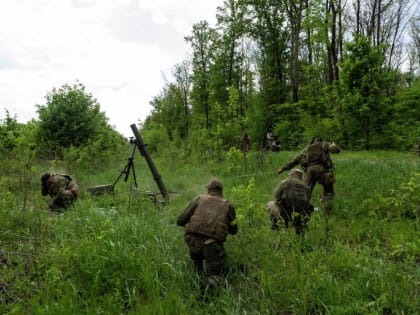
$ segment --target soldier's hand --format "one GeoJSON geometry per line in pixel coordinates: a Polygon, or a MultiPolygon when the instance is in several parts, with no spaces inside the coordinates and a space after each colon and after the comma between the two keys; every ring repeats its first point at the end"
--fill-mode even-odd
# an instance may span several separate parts
{"type": "Polygon", "coordinates": [[[277,174],[280,175],[284,170],[282,168],[278,168],[280,169],[277,169],[277,174]]]}

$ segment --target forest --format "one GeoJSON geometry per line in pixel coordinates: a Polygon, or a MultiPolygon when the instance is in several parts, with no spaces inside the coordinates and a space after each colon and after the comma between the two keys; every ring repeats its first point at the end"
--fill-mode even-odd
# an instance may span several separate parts
{"type": "Polygon", "coordinates": [[[193,146],[209,147],[208,139],[218,140],[225,149],[235,145],[245,131],[249,134],[256,149],[263,148],[265,134],[270,131],[279,136],[279,141],[284,149],[297,148],[315,134],[322,134],[324,138],[339,143],[347,149],[390,149],[405,150],[412,146],[419,134],[418,116],[419,82],[419,9],[412,1],[314,1],[292,0],[283,1],[229,0],[217,9],[217,24],[213,28],[205,20],[194,24],[191,34],[184,37],[191,50],[191,56],[173,67],[172,75],[160,93],[151,102],[153,112],[143,123],[144,132],[157,143],[188,143],[193,146]]]}
{"type": "Polygon", "coordinates": [[[338,0],[226,0],[217,10],[217,23],[213,27],[206,21],[197,22],[185,39],[192,53],[174,67],[161,92],[150,101],[153,109],[149,116],[136,124],[170,196],[162,199],[144,155],[131,141],[110,126],[98,100],[79,82],[54,87],[45,95],[45,103],[36,105],[38,117],[23,124],[6,109],[0,120],[0,314],[409,314],[420,313],[420,246],[419,221],[420,169],[420,18],[416,2],[405,0],[357,0],[349,2],[338,0]],[[341,152],[332,156],[336,177],[335,194],[330,214],[322,210],[322,187],[316,186],[311,200],[317,210],[311,215],[305,235],[296,235],[292,229],[271,230],[266,207],[276,187],[287,175],[276,175],[276,169],[293,159],[315,134],[338,144],[341,152]],[[176,217],[195,196],[206,193],[206,183],[215,176],[223,182],[225,195],[236,207],[239,232],[225,241],[229,271],[224,283],[215,291],[201,292],[201,278],[194,273],[181,228],[176,225],[176,217]],[[41,196],[41,176],[46,172],[72,175],[80,185],[80,198],[69,210],[59,213],[48,211],[48,196],[41,196]],[[90,193],[90,188],[113,183],[120,176],[113,193],[97,196],[90,193]],[[267,150],[267,133],[276,134],[280,147],[278,151],[267,150]],[[250,149],[243,150],[241,140],[245,132],[250,138],[250,149]],[[134,169],[126,174],[124,166],[133,161],[134,169]]]}

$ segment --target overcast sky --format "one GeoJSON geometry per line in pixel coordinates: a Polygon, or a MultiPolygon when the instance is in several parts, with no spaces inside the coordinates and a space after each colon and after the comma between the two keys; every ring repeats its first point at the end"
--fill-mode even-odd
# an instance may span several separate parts
{"type": "Polygon", "coordinates": [[[222,5],[223,0],[0,0],[0,119],[5,119],[5,109],[20,122],[26,122],[37,117],[36,104],[45,104],[45,97],[54,87],[58,88],[67,83],[73,85],[78,81],[86,87],[86,91],[98,100],[111,125],[127,137],[132,135],[130,125],[146,118],[151,110],[149,103],[153,97],[160,93],[164,85],[163,75],[170,79],[172,67],[186,58],[189,46],[184,42],[184,37],[191,34],[193,24],[205,19],[214,26],[217,5],[222,5]]]}

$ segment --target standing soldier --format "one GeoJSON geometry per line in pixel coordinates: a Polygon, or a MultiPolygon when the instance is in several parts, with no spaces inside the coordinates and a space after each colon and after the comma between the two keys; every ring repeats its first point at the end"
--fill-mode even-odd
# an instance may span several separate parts
{"type": "Polygon", "coordinates": [[[68,175],[52,174],[46,173],[41,177],[42,191],[41,191],[43,196],[50,195],[51,199],[49,202],[49,208],[53,211],[58,211],[63,209],[67,209],[77,200],[79,193],[79,188],[76,182],[68,175]]]}
{"type": "Polygon", "coordinates": [[[241,145],[241,150],[245,155],[250,149],[250,144],[251,140],[246,131],[243,137],[242,136],[241,145]]]}
{"type": "Polygon", "coordinates": [[[194,198],[177,218],[177,225],[181,226],[185,226],[185,234],[184,239],[189,248],[189,252],[195,268],[200,275],[205,274],[209,285],[213,287],[219,284],[223,276],[227,274],[226,253],[223,244],[226,240],[228,233],[233,235],[237,233],[238,229],[236,222],[236,212],[234,206],[227,200],[223,198],[223,188],[221,183],[218,179],[213,179],[207,184],[208,195],[200,195],[194,198]]]}
{"type": "Polygon", "coordinates": [[[311,190],[309,186],[302,181],[303,173],[300,169],[295,168],[290,171],[286,180],[282,181],[276,190],[274,195],[276,200],[274,205],[271,201],[268,206],[272,225],[272,229],[278,229],[278,222],[280,218],[284,220],[285,226],[287,229],[291,221],[297,234],[303,234],[306,228],[307,223],[311,214],[314,210],[314,208],[310,202],[311,194],[311,190]]]}
{"type": "Polygon", "coordinates": [[[281,168],[277,169],[277,174],[280,174],[286,170],[289,170],[298,165],[302,166],[306,173],[306,177],[305,181],[307,185],[309,185],[312,192],[317,182],[323,186],[323,194],[322,201],[324,205],[326,213],[328,214],[330,210],[330,202],[335,196],[334,188],[335,178],[333,170],[333,164],[329,152],[329,143],[324,141],[319,136],[315,136],[311,140],[308,146],[306,146],[304,150],[291,161],[281,168]]]}

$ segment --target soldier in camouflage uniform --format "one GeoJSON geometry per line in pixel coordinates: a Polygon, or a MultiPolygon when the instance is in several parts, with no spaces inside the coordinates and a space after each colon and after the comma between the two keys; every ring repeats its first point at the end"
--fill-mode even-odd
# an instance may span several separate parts
{"type": "Polygon", "coordinates": [[[64,210],[68,208],[77,200],[79,193],[79,188],[76,182],[71,177],[67,175],[53,174],[46,173],[41,177],[42,191],[41,191],[43,196],[50,195],[51,199],[49,201],[49,208],[53,211],[57,211],[64,210]]]}
{"type": "Polygon", "coordinates": [[[330,210],[330,201],[335,197],[334,186],[335,180],[333,164],[329,152],[330,143],[323,141],[321,137],[317,136],[312,138],[308,146],[297,156],[291,161],[281,168],[277,169],[277,173],[280,174],[286,170],[289,170],[298,165],[302,166],[306,173],[306,177],[305,181],[307,185],[309,185],[312,192],[317,182],[323,186],[323,196],[322,200],[327,214],[330,210]]]}
{"type": "Polygon", "coordinates": [[[241,144],[240,148],[243,153],[245,154],[250,150],[251,140],[246,131],[243,137],[242,136],[241,144]]]}
{"type": "Polygon", "coordinates": [[[227,258],[223,243],[225,242],[228,234],[233,235],[237,233],[238,229],[236,222],[236,212],[234,206],[227,200],[223,198],[223,188],[221,183],[218,179],[213,179],[207,184],[208,195],[200,195],[194,198],[177,218],[177,225],[181,226],[185,226],[185,234],[184,239],[189,248],[190,256],[198,273],[206,275],[209,286],[215,286],[220,282],[227,271],[226,258],[227,258]]]}
{"type": "Polygon", "coordinates": [[[269,211],[272,227],[275,230],[279,228],[278,223],[282,218],[287,229],[290,221],[293,225],[297,234],[303,234],[310,216],[314,210],[314,208],[310,202],[311,196],[311,190],[309,186],[302,181],[303,173],[300,169],[292,169],[289,173],[287,179],[281,182],[274,194],[276,200],[275,203],[269,202],[267,210],[269,211]]]}

